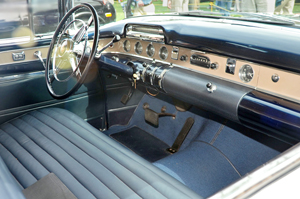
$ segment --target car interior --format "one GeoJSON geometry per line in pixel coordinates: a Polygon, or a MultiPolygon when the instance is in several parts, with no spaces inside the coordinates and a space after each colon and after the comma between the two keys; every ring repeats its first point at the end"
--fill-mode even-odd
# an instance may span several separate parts
{"type": "Polygon", "coordinates": [[[0,45],[0,198],[181,198],[207,198],[243,179],[298,146],[300,114],[299,97],[299,47],[293,44],[299,42],[299,30],[287,24],[261,23],[218,18],[202,18],[179,14],[134,17],[103,25],[94,6],[83,2],[69,10],[62,18],[52,37],[38,37],[31,46],[24,45],[22,39],[16,43],[7,40],[0,45]],[[74,13],[85,9],[85,19],[74,18],[74,13]]]}

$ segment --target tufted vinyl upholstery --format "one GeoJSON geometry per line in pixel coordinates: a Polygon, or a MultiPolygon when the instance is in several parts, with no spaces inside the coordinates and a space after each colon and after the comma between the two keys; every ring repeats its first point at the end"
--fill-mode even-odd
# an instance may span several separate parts
{"type": "Polygon", "coordinates": [[[201,197],[179,182],[170,176],[100,132],[77,116],[67,111],[60,109],[41,109],[43,110],[34,111],[13,120],[0,126],[0,154],[12,174],[22,188],[26,188],[51,172],[55,173],[76,197],[85,199],[92,198],[163,198],[201,198],[201,197]]]}

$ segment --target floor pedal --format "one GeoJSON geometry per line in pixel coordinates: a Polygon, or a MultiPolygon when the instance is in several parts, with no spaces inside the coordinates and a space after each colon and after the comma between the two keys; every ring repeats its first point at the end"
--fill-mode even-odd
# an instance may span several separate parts
{"type": "Polygon", "coordinates": [[[182,128],[175,141],[172,146],[173,147],[168,148],[167,151],[171,152],[169,153],[174,153],[178,151],[180,148],[183,142],[188,134],[194,123],[194,119],[190,117],[185,121],[185,123],[182,128]]]}

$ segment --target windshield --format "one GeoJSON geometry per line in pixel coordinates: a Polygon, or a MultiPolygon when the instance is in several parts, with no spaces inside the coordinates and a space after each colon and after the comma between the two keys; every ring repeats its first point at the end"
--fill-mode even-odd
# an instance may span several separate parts
{"type": "MultiPolygon", "coordinates": [[[[299,12],[300,14],[300,0],[207,0],[130,0],[126,1],[122,0],[60,0],[56,1],[36,0],[0,0],[0,40],[4,38],[6,43],[11,41],[7,39],[24,38],[28,40],[34,38],[41,38],[47,35],[52,35],[59,22],[68,10],[77,5],[85,2],[93,5],[98,13],[100,24],[102,25],[132,17],[146,15],[174,15],[210,18],[226,19],[258,22],[297,27],[300,21],[299,12]]],[[[89,13],[84,11],[79,11],[75,17],[76,18],[87,20],[89,17],[89,13]]]]}
{"type": "Polygon", "coordinates": [[[216,1],[210,0],[134,0],[122,1],[120,0],[114,3],[117,14],[117,20],[121,20],[121,19],[134,16],[161,14],[173,14],[195,16],[221,18],[226,18],[251,21],[282,24],[291,25],[297,24],[300,20],[298,12],[300,13],[300,0],[214,0],[216,1]]]}

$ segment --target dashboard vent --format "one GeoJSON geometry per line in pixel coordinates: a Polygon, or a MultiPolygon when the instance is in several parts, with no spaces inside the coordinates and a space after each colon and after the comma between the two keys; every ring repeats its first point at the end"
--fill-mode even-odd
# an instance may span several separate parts
{"type": "Polygon", "coordinates": [[[162,28],[160,27],[154,26],[136,25],[128,25],[126,28],[126,37],[129,38],[141,39],[142,40],[156,42],[160,43],[164,43],[165,41],[164,36],[164,32],[162,28]]]}

